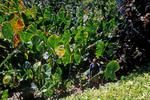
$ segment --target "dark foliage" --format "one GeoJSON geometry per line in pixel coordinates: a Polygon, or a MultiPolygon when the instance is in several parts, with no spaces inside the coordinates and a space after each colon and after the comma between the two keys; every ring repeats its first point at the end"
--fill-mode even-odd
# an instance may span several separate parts
{"type": "Polygon", "coordinates": [[[150,61],[150,33],[149,35],[150,31],[150,1],[148,0],[126,0],[123,5],[124,7],[124,13],[125,23],[121,24],[120,24],[118,32],[119,36],[119,45],[120,45],[118,49],[117,55],[120,59],[120,64],[125,67],[122,67],[122,72],[126,72],[125,73],[130,70],[130,71],[134,68],[146,63],[150,61]]]}

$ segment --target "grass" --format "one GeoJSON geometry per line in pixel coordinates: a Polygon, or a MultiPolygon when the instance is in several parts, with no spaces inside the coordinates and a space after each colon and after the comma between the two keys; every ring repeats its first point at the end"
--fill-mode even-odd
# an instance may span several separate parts
{"type": "Polygon", "coordinates": [[[144,72],[142,73],[133,73],[126,77],[122,77],[122,79],[115,83],[108,83],[103,86],[99,86],[101,87],[98,89],[88,89],[83,92],[84,93],[78,94],[72,94],[72,95],[65,98],[64,100],[150,100],[150,72],[144,72]]]}

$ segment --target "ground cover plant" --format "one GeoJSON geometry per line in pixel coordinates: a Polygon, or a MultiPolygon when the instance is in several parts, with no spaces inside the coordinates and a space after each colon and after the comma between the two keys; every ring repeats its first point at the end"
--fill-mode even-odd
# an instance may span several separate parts
{"type": "Polygon", "coordinates": [[[145,3],[139,6],[140,2],[136,2],[131,0],[122,3],[118,8],[122,7],[120,14],[117,11],[116,2],[111,0],[86,0],[82,1],[78,0],[29,0],[1,0],[0,3],[0,75],[0,94],[2,99],[5,99],[9,97],[29,99],[38,98],[44,99],[49,98],[58,98],[68,93],[73,93],[77,87],[81,89],[95,85],[102,84],[108,81],[114,81],[120,78],[123,73],[126,74],[131,70],[149,61],[149,38],[148,34],[149,30],[149,10],[140,10],[143,9],[148,9],[149,2],[145,0],[145,3]],[[15,97],[13,96],[16,94],[20,96],[15,97]]]}
{"type": "MultiPolygon", "coordinates": [[[[146,72],[140,70],[140,73],[136,72],[134,72],[126,77],[122,77],[122,79],[117,82],[113,83],[108,83],[103,86],[99,86],[101,87],[98,89],[88,89],[83,92],[84,93],[80,93],[72,94],[73,95],[66,97],[68,98],[64,98],[61,100],[98,100],[96,99],[105,100],[125,100],[123,99],[132,100],[138,100],[136,99],[143,100],[149,100],[150,96],[150,87],[149,89],[150,81],[150,76],[149,71],[146,67],[147,70],[146,72]]],[[[145,66],[147,67],[149,66],[145,66]]]]}

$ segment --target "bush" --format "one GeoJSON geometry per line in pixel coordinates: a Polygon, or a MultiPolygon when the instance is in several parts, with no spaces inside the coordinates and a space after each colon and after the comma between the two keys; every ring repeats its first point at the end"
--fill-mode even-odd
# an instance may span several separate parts
{"type": "Polygon", "coordinates": [[[9,93],[15,90],[21,91],[25,94],[25,90],[29,88],[34,95],[44,95],[44,97],[48,97],[54,95],[52,94],[58,93],[57,88],[61,88],[61,86],[65,86],[67,88],[65,83],[70,81],[70,79],[76,79],[75,83],[82,80],[74,77],[81,77],[76,73],[81,73],[87,70],[92,63],[97,64],[101,66],[104,71],[104,67],[113,57],[113,52],[111,49],[114,44],[109,41],[112,37],[114,29],[118,20],[117,19],[118,16],[116,12],[115,3],[109,0],[107,2],[101,1],[101,2],[92,0],[82,1],[57,1],[49,2],[48,0],[40,1],[33,1],[33,2],[25,0],[24,1],[18,0],[4,0],[0,2],[0,11],[1,41],[3,41],[1,45],[5,48],[0,54],[4,56],[1,61],[1,68],[2,75],[1,80],[4,80],[6,76],[10,76],[8,83],[1,82],[1,90],[8,90],[9,93]],[[4,46],[7,42],[8,47],[4,46]],[[94,58],[96,62],[92,62],[94,58]],[[6,54],[3,53],[7,50],[6,54]]]}
{"type": "MultiPolygon", "coordinates": [[[[82,73],[89,69],[93,72],[92,77],[99,72],[99,71],[104,72],[97,76],[107,79],[114,80],[118,79],[115,74],[123,65],[123,70],[126,74],[126,68],[130,70],[129,66],[125,66],[125,64],[130,65],[136,65],[136,62],[134,64],[129,61],[143,62],[143,59],[148,58],[149,43],[144,39],[147,38],[148,27],[147,24],[145,26],[145,19],[147,22],[147,14],[140,14],[144,17],[139,17],[138,10],[139,12],[141,8],[137,6],[140,5],[136,2],[131,2],[131,6],[129,1],[124,4],[126,9],[124,15],[126,21],[125,25],[117,11],[116,13],[115,1],[110,0],[104,1],[99,2],[98,0],[87,0],[81,1],[63,0],[35,0],[31,1],[27,0],[2,0],[0,3],[0,46],[1,50],[0,55],[2,55],[0,59],[0,70],[1,74],[0,89],[5,93],[18,92],[18,91],[23,93],[24,97],[31,97],[25,95],[28,89],[30,94],[33,99],[40,96],[49,97],[55,94],[58,95],[62,94],[66,88],[71,87],[67,84],[74,84],[83,85],[85,80],[82,76],[82,73]],[[120,24],[118,30],[118,34],[116,34],[116,25],[121,22],[124,24],[120,24]],[[145,42],[147,46],[142,47],[145,42]],[[94,71],[96,67],[96,73],[94,71]],[[144,35],[139,33],[144,33],[144,35]],[[137,10],[134,8],[138,8],[137,10]],[[140,36],[144,36],[144,38],[140,36]],[[121,66],[120,68],[119,63],[121,66]]],[[[4,94],[2,91],[0,94],[4,94]]]]}
{"type": "Polygon", "coordinates": [[[150,21],[149,12],[149,1],[147,0],[144,1],[140,0],[136,1],[134,0],[130,0],[125,2],[124,1],[123,8],[124,6],[124,11],[125,23],[119,26],[119,32],[118,30],[119,36],[119,46],[117,54],[117,56],[121,58],[120,59],[121,63],[120,64],[124,66],[123,71],[126,72],[133,69],[137,67],[138,68],[144,64],[148,62],[149,62],[150,58],[149,50],[150,50],[149,46],[150,46],[149,40],[150,38],[149,31],[150,33],[149,26],[150,28],[149,19],[150,21]]]}

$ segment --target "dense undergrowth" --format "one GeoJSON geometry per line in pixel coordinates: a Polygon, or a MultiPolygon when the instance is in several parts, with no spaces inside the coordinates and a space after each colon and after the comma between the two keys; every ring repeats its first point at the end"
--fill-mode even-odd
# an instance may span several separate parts
{"type": "Polygon", "coordinates": [[[123,3],[121,11],[119,10],[122,15],[117,12],[116,2],[111,0],[86,0],[82,1],[78,0],[40,0],[1,0],[0,3],[0,75],[0,93],[3,99],[7,98],[15,93],[19,93],[19,97],[23,97],[24,99],[39,98],[45,99],[49,97],[56,98],[63,96],[67,93],[72,93],[73,91],[72,87],[83,89],[91,85],[96,85],[100,83],[102,84],[108,81],[113,81],[119,79],[121,75],[126,74],[136,68],[138,68],[143,64],[149,62],[149,37],[150,26],[149,23],[149,10],[147,6],[149,2],[145,0],[144,4],[140,5],[140,2],[129,0],[123,3]]]}

